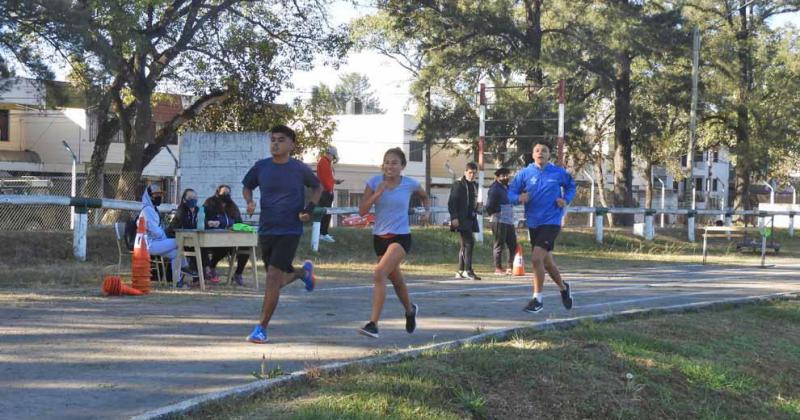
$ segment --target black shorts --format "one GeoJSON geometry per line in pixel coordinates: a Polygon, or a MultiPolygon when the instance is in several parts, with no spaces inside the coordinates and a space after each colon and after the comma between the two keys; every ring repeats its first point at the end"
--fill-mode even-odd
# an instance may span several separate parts
{"type": "Polygon", "coordinates": [[[375,252],[378,257],[382,257],[386,252],[389,246],[393,243],[398,243],[404,250],[407,255],[410,251],[412,242],[410,234],[399,234],[392,237],[384,238],[373,234],[373,243],[375,252]]]}
{"type": "Polygon", "coordinates": [[[272,266],[288,273],[294,272],[292,264],[300,239],[300,235],[259,235],[259,244],[262,254],[262,260],[266,267],[272,266]]]}
{"type": "Polygon", "coordinates": [[[557,225],[542,225],[535,228],[530,228],[529,230],[531,242],[533,247],[539,247],[549,251],[553,251],[555,240],[560,232],[561,227],[557,225]]]}

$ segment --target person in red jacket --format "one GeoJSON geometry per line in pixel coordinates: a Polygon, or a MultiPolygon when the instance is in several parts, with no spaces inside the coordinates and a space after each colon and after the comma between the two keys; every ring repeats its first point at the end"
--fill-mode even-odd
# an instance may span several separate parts
{"type": "MultiPolygon", "coordinates": [[[[317,175],[322,186],[322,194],[320,199],[319,206],[328,208],[332,206],[334,195],[334,185],[342,183],[342,180],[338,180],[334,178],[333,164],[338,161],[338,155],[336,147],[330,145],[322,154],[317,165],[317,175]]],[[[331,217],[331,215],[327,214],[321,219],[320,236],[320,240],[333,243],[336,240],[328,233],[331,217]]]]}

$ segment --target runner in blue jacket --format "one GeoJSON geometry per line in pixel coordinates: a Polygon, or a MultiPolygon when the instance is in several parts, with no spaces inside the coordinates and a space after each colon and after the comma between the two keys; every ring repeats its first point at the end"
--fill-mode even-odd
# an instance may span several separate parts
{"type": "Polygon", "coordinates": [[[549,162],[550,156],[549,144],[535,143],[532,154],[534,162],[516,174],[509,187],[508,196],[512,204],[525,204],[525,211],[533,252],[532,258],[534,275],[533,296],[524,310],[531,313],[539,312],[543,307],[541,292],[546,270],[561,292],[562,303],[566,309],[571,309],[573,302],[569,283],[563,281],[552,255],[555,240],[560,231],[565,206],[575,197],[576,187],[573,177],[564,169],[549,162]]]}

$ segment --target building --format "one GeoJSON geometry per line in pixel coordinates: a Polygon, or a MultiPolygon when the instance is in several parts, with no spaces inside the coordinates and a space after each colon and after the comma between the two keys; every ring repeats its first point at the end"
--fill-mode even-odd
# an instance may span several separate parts
{"type": "MultiPolygon", "coordinates": [[[[73,92],[70,84],[62,82],[45,82],[22,78],[0,80],[0,164],[0,176],[6,183],[22,179],[52,179],[51,195],[70,194],[70,177],[72,157],[63,144],[67,143],[77,158],[78,188],[79,195],[93,151],[97,126],[92,107],[86,106],[84,100],[73,92]]],[[[175,162],[166,150],[162,151],[143,171],[144,178],[163,183],[166,188],[174,189],[175,162]]],[[[120,133],[112,142],[106,159],[104,184],[105,196],[110,196],[123,163],[125,147],[120,133]]],[[[183,110],[183,97],[172,95],[153,106],[156,127],[168,121],[183,110]]]]}

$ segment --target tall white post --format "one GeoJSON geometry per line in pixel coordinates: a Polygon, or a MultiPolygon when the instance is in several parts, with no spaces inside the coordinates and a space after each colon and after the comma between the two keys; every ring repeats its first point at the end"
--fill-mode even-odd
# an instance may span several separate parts
{"type": "MultiPolygon", "coordinates": [[[[584,175],[591,180],[591,184],[590,193],[589,206],[594,208],[595,186],[595,180],[588,171],[584,168],[584,175]]],[[[594,214],[589,212],[588,223],[588,227],[593,227],[594,214]]]]}
{"type": "MultiPolygon", "coordinates": [[[[73,157],[71,169],[71,197],[76,197],[76,160],[74,156],[73,157]]],[[[74,207],[70,207],[70,221],[71,219],[70,229],[74,230],[75,226],[75,211],[74,207]]]]}
{"type": "Polygon", "coordinates": [[[661,207],[660,207],[662,211],[660,218],[660,227],[663,228],[665,227],[665,212],[664,214],[665,206],[665,184],[663,180],[659,177],[655,178],[660,182],[661,186],[661,207]]]}
{"type": "MultiPolygon", "coordinates": [[[[478,178],[478,204],[482,210],[484,202],[484,183],[485,179],[484,162],[485,138],[486,103],[485,85],[486,84],[480,83],[479,102],[479,127],[478,162],[479,171],[478,178]]],[[[484,232],[483,219],[482,215],[478,215],[478,232],[475,240],[482,243],[484,239],[484,232]]]]}
{"type": "Polygon", "coordinates": [[[764,185],[768,187],[770,190],[770,204],[774,204],[775,202],[775,189],[770,183],[766,182],[764,182],[764,185]]]}
{"type": "Polygon", "coordinates": [[[689,242],[695,242],[695,213],[691,211],[688,215],[687,222],[687,234],[689,242]]]}

